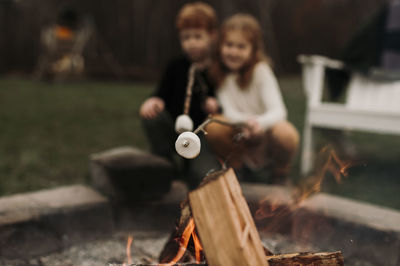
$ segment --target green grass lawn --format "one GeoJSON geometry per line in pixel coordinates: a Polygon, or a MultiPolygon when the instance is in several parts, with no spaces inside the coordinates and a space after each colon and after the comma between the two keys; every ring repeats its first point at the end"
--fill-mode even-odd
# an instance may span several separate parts
{"type": "Polygon", "coordinates": [[[140,103],[150,92],[151,86],[139,84],[113,83],[105,82],[88,82],[55,84],[13,79],[1,79],[0,84],[0,195],[68,184],[87,182],[88,172],[88,155],[121,145],[134,145],[142,148],[146,148],[146,142],[141,129],[137,110],[140,103]]]}
{"type": "MultiPolygon", "coordinates": [[[[123,145],[132,145],[142,148],[147,148],[145,137],[142,132],[138,115],[138,109],[141,102],[153,90],[153,84],[88,81],[61,83],[49,83],[11,78],[1,78],[0,86],[0,195],[4,195],[69,184],[88,182],[88,158],[90,154],[123,145]]],[[[362,162],[350,169],[350,175],[340,184],[336,184],[331,176],[327,176],[323,186],[323,191],[400,209],[400,198],[397,192],[400,186],[400,137],[382,135],[354,133],[349,138],[356,146],[362,162]]],[[[304,98],[299,77],[288,77],[279,80],[289,112],[289,118],[301,132],[304,115],[304,98]]],[[[316,132],[318,148],[330,143],[330,139],[316,132]]],[[[293,180],[300,183],[305,179],[298,176],[298,157],[292,175],[293,180]]]]}

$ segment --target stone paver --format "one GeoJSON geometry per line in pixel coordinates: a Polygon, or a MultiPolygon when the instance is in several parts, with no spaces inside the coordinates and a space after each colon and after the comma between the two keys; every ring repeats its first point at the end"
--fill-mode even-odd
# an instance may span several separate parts
{"type": "Polygon", "coordinates": [[[14,258],[27,257],[39,255],[63,248],[79,241],[85,241],[109,234],[112,230],[113,224],[111,209],[107,199],[88,187],[78,185],[29,193],[19,194],[11,196],[0,198],[0,256],[14,258]]]}
{"type": "Polygon", "coordinates": [[[171,163],[165,159],[134,147],[125,146],[90,155],[89,167],[93,185],[104,194],[114,200],[130,200],[134,201],[141,200],[151,200],[158,199],[169,190],[173,178],[176,178],[174,169],[171,163]]]}

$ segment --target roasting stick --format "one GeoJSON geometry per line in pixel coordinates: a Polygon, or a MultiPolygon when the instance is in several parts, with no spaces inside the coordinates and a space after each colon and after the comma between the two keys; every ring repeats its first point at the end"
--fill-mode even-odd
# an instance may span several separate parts
{"type": "Polygon", "coordinates": [[[188,115],[189,115],[190,104],[192,95],[192,91],[194,83],[195,76],[195,72],[196,68],[194,64],[192,64],[189,69],[188,76],[188,82],[186,90],[186,95],[185,99],[184,106],[183,114],[188,115]]]}
{"type": "Polygon", "coordinates": [[[195,78],[195,72],[196,68],[194,64],[192,64],[189,69],[188,76],[188,80],[184,104],[183,114],[178,116],[175,122],[175,131],[178,133],[182,133],[186,131],[192,131],[193,129],[193,122],[189,115],[190,105],[191,100],[192,96],[192,92],[195,78]]]}
{"type": "Polygon", "coordinates": [[[196,134],[197,134],[201,131],[203,131],[206,135],[207,133],[205,127],[209,124],[214,122],[217,123],[235,128],[242,128],[248,126],[244,123],[234,123],[226,121],[211,117],[208,117],[203,123],[199,125],[197,129],[192,132],[196,134]]]}

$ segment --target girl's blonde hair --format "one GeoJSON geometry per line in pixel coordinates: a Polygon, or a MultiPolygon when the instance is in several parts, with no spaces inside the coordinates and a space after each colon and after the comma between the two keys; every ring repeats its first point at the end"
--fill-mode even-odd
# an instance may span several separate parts
{"type": "Polygon", "coordinates": [[[211,70],[211,74],[218,86],[222,83],[229,72],[229,69],[223,64],[221,56],[221,48],[226,37],[229,32],[236,31],[240,31],[251,44],[252,48],[252,52],[250,60],[239,71],[238,79],[237,81],[241,89],[245,89],[250,83],[255,65],[262,60],[269,61],[264,54],[264,46],[261,27],[257,20],[252,16],[247,14],[236,14],[225,21],[221,27],[220,36],[218,43],[217,55],[217,59],[211,70]]]}

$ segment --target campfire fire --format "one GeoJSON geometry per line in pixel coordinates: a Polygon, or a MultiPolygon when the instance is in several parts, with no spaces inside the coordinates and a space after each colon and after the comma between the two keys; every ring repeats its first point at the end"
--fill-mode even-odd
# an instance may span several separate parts
{"type": "MultiPolygon", "coordinates": [[[[349,161],[341,160],[334,151],[326,146],[320,153],[319,158],[324,161],[321,168],[307,179],[304,186],[296,189],[291,204],[282,207],[280,199],[273,194],[274,200],[266,198],[260,202],[259,207],[255,214],[255,219],[260,220],[267,219],[273,221],[274,226],[279,226],[282,220],[294,211],[300,207],[301,202],[320,191],[322,183],[326,175],[330,173],[339,184],[343,177],[348,177],[348,169],[354,164],[349,161]]],[[[196,264],[201,264],[203,257],[203,247],[196,232],[196,228],[194,219],[198,219],[200,205],[205,203],[201,201],[209,197],[199,195],[199,191],[196,195],[192,192],[189,196],[190,209],[188,203],[187,208],[194,212],[193,217],[191,212],[189,216],[180,216],[187,217],[186,222],[181,223],[177,231],[179,233],[169,240],[174,243],[175,248],[169,251],[168,258],[157,265],[171,266],[182,262],[189,259],[192,264],[194,259],[196,264]],[[194,202],[197,202],[197,207],[195,208],[194,202]],[[198,215],[194,215],[196,210],[198,215]]],[[[271,255],[264,247],[265,257],[272,266],[274,260],[280,261],[287,260],[289,261],[302,259],[307,261],[311,259],[316,261],[321,260],[331,261],[333,264],[328,265],[343,265],[343,259],[340,252],[334,253],[308,253],[290,254],[285,256],[281,255],[271,255]],[[302,256],[309,256],[306,258],[302,258],[302,256]]],[[[233,171],[222,172],[225,181],[221,183],[221,188],[217,187],[214,183],[209,183],[209,188],[213,187],[216,191],[225,191],[225,189],[232,190],[227,198],[228,200],[237,205],[238,201],[236,193],[240,188],[233,171]],[[233,189],[234,183],[237,183],[237,189],[233,189]]],[[[131,251],[131,246],[133,241],[133,237],[129,235],[126,248],[127,262],[124,266],[132,264],[131,251]]],[[[250,238],[246,232],[246,228],[239,227],[239,235],[245,235],[246,243],[253,241],[254,235],[250,238]]],[[[221,264],[215,264],[215,257],[222,255],[218,252],[213,255],[214,259],[209,261],[209,257],[207,257],[207,263],[213,262],[212,266],[221,264]]],[[[209,253],[210,239],[203,241],[209,253]]],[[[197,229],[204,237],[204,224],[197,229]]],[[[212,226],[208,225],[206,229],[212,231],[212,226]]],[[[202,186],[202,193],[207,193],[202,186]]],[[[218,212],[222,209],[214,209],[218,212]]],[[[219,178],[219,183],[223,179],[219,178]]],[[[244,207],[243,203],[239,206],[244,207]]],[[[220,230],[226,230],[221,227],[220,230]]],[[[206,237],[211,237],[211,234],[206,237]]]]}
{"type": "Polygon", "coordinates": [[[165,265],[167,266],[175,264],[182,258],[186,251],[191,237],[192,237],[194,243],[195,251],[195,255],[196,263],[200,263],[201,259],[201,250],[203,249],[198,237],[195,231],[195,226],[193,218],[191,218],[188,224],[184,230],[182,235],[179,241],[180,245],[178,252],[175,256],[169,263],[161,264],[159,265],[165,265]]]}
{"type": "MultiPolygon", "coordinates": [[[[197,235],[195,229],[195,224],[193,218],[191,218],[188,223],[183,232],[179,240],[179,248],[177,253],[173,259],[167,263],[161,263],[157,265],[164,266],[171,266],[177,264],[182,258],[187,250],[190,239],[194,242],[195,256],[195,263],[197,264],[201,263],[201,252],[203,248],[197,235]]],[[[127,240],[126,249],[126,261],[121,265],[128,266],[132,264],[131,248],[133,241],[133,236],[129,235],[127,240]]]]}

